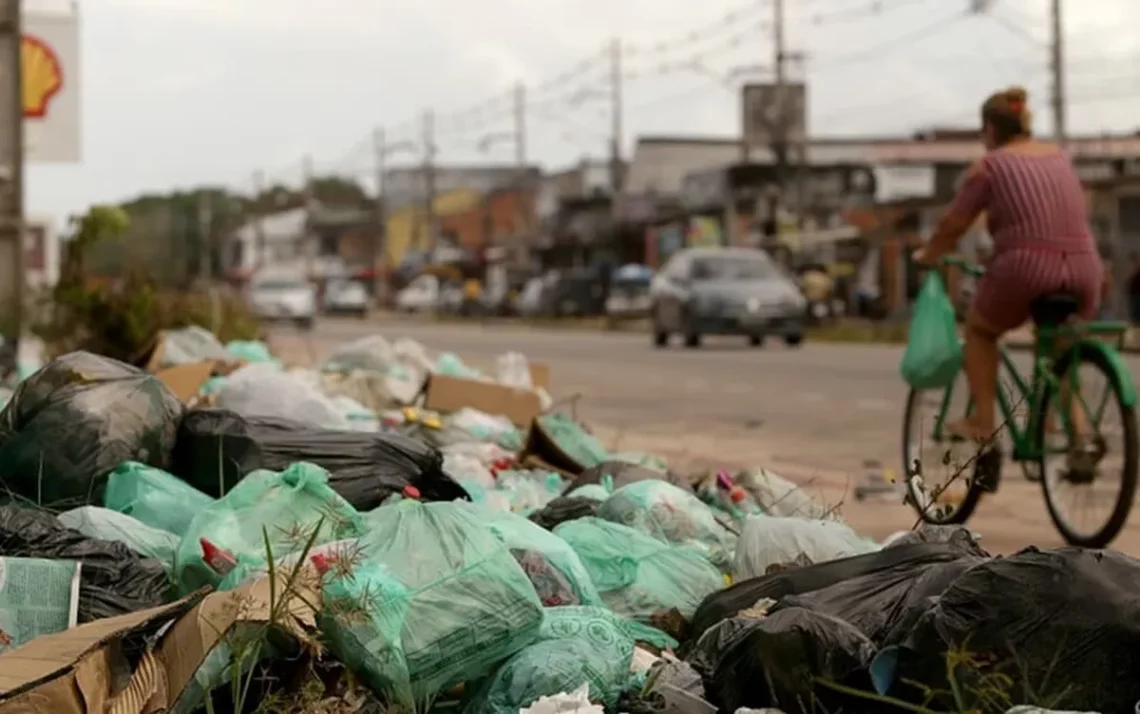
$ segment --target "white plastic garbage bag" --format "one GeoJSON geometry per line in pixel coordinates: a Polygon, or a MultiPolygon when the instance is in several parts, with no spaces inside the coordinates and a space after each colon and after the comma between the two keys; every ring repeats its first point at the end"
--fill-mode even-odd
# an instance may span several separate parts
{"type": "Polygon", "coordinates": [[[211,331],[199,326],[190,326],[180,329],[167,331],[163,334],[161,346],[161,365],[166,366],[181,365],[209,359],[214,360],[226,360],[230,356],[224,345],[211,331]]]}
{"type": "Polygon", "coordinates": [[[341,345],[321,364],[321,371],[345,373],[358,370],[382,373],[388,373],[398,362],[398,356],[394,347],[390,342],[380,335],[372,335],[341,345]]]}
{"type": "Polygon", "coordinates": [[[262,363],[256,363],[245,366],[233,373],[216,397],[216,405],[221,408],[229,409],[244,416],[259,416],[285,418],[320,427],[347,430],[351,425],[330,399],[295,375],[278,371],[275,367],[262,363]]]}
{"type": "Polygon", "coordinates": [[[811,519],[834,518],[833,510],[817,501],[797,485],[773,472],[763,468],[756,468],[741,473],[734,476],[736,483],[747,491],[767,515],[786,517],[794,516],[811,519]]]}
{"type": "Polygon", "coordinates": [[[534,389],[529,363],[525,355],[518,352],[507,352],[496,359],[496,378],[499,383],[508,386],[521,389],[534,389]]]}
{"type": "Polygon", "coordinates": [[[473,482],[485,489],[494,489],[496,486],[495,477],[484,463],[476,457],[468,454],[444,452],[443,471],[457,481],[464,482],[473,482]]]}
{"type": "Polygon", "coordinates": [[[520,714],[604,714],[604,708],[600,705],[592,704],[589,700],[589,683],[584,683],[580,688],[572,692],[550,696],[542,697],[527,707],[519,710],[520,714]]]}
{"type": "Polygon", "coordinates": [[[815,564],[879,550],[878,545],[859,536],[845,524],[837,521],[816,520],[794,517],[779,517],[763,515],[747,516],[737,544],[734,563],[735,579],[740,580],[767,575],[773,566],[783,567],[815,564]]]}

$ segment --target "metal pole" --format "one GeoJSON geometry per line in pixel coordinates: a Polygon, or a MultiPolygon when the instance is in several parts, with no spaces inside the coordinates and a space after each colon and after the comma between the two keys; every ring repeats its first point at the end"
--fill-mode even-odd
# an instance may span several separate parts
{"type": "Polygon", "coordinates": [[[434,205],[436,194],[436,180],[434,160],[436,151],[435,140],[435,118],[433,110],[426,110],[423,115],[422,122],[422,127],[424,191],[424,214],[425,236],[424,247],[430,256],[435,252],[437,236],[434,205]]]}
{"type": "Polygon", "coordinates": [[[24,131],[21,56],[22,29],[21,0],[0,0],[0,267],[0,285],[0,310],[4,311],[3,317],[11,329],[12,349],[10,353],[14,361],[23,322],[24,258],[23,234],[24,230],[24,131]]]}
{"type": "Polygon", "coordinates": [[[314,270],[317,247],[314,240],[313,229],[313,221],[315,209],[315,198],[313,190],[314,171],[312,157],[307,155],[303,159],[302,167],[303,181],[302,193],[305,213],[305,222],[303,242],[304,259],[307,277],[311,280],[315,277],[314,270]]]}
{"type": "Polygon", "coordinates": [[[787,129],[788,119],[786,112],[786,65],[784,0],[774,0],[774,38],[774,61],[777,109],[777,124],[775,128],[773,146],[776,163],[778,183],[782,193],[787,183],[788,153],[787,129]]]}
{"type": "Polygon", "coordinates": [[[514,137],[516,153],[516,162],[521,169],[526,166],[527,158],[526,115],[526,92],[525,85],[520,82],[516,86],[514,92],[514,137]]]}
{"type": "Polygon", "coordinates": [[[1064,67],[1064,41],[1062,0],[1051,0],[1051,66],[1053,89],[1052,104],[1055,140],[1063,146],[1067,140],[1066,106],[1067,102],[1064,67]]]}
{"type": "Polygon", "coordinates": [[[254,191],[253,212],[253,219],[252,223],[255,234],[255,253],[253,263],[255,273],[266,264],[267,243],[263,220],[264,210],[261,204],[265,197],[265,179],[263,171],[255,171],[253,178],[254,191]]]}
{"type": "Polygon", "coordinates": [[[373,142],[376,178],[376,192],[375,209],[377,226],[372,246],[373,288],[373,297],[378,308],[384,296],[385,283],[383,274],[385,265],[386,214],[385,197],[386,159],[387,148],[385,131],[381,128],[376,128],[373,133],[373,142]]]}
{"type": "Polygon", "coordinates": [[[613,211],[616,224],[623,214],[624,192],[622,165],[621,145],[623,134],[623,88],[622,47],[620,38],[613,38],[610,52],[611,70],[611,179],[613,187],[613,211]]]}

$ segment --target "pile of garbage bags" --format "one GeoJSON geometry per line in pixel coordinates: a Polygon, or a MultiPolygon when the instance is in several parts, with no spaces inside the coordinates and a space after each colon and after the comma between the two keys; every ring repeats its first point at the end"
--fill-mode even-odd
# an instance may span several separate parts
{"type": "MultiPolygon", "coordinates": [[[[964,528],[923,528],[883,545],[862,537],[795,485],[764,469],[684,476],[651,456],[610,452],[568,415],[548,411],[523,430],[500,416],[469,409],[430,414],[416,401],[431,374],[484,379],[453,354],[431,359],[422,345],[374,337],[345,346],[314,370],[288,370],[257,342],[225,346],[194,332],[168,338],[168,360],[231,357],[247,365],[201,386],[215,398],[187,408],[154,373],[92,354],[74,353],[52,360],[18,384],[0,416],[0,620],[7,650],[75,625],[159,605],[201,589],[230,590],[275,572],[305,572],[319,584],[319,643],[377,697],[395,709],[459,708],[470,714],[586,710],[696,714],[758,710],[793,712],[1007,711],[1019,705],[1048,705],[1078,711],[1131,711],[1140,694],[1140,601],[1133,595],[1140,562],[1119,553],[1066,548],[992,558],[964,528]]],[[[218,649],[195,676],[199,699],[231,681],[231,651],[218,649]]],[[[526,358],[513,353],[499,360],[499,383],[524,385],[526,358]]],[[[179,702],[179,711],[194,711],[198,700],[179,702]]]]}

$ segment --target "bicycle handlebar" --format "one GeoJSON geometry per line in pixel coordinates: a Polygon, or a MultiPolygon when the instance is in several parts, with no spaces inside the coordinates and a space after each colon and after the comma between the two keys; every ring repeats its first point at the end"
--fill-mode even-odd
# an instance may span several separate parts
{"type": "Polygon", "coordinates": [[[940,261],[942,265],[957,267],[969,276],[979,277],[985,274],[985,268],[962,257],[958,256],[945,256],[940,261]]]}

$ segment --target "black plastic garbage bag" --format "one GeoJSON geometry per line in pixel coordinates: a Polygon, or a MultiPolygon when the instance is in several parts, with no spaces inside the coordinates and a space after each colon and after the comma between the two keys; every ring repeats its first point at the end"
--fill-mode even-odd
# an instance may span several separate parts
{"type": "Polygon", "coordinates": [[[7,492],[48,509],[60,511],[101,501],[108,473],[124,461],[134,461],[166,469],[183,409],[181,402],[154,375],[124,363],[86,352],[73,352],[52,361],[20,384],[0,416],[0,482],[7,492]]]}
{"type": "Polygon", "coordinates": [[[142,558],[122,543],[91,539],[60,524],[49,512],[4,505],[0,510],[0,556],[81,561],[78,623],[84,623],[158,606],[169,601],[173,592],[162,563],[153,559],[142,558]]]}
{"type": "Polygon", "coordinates": [[[707,656],[716,668],[710,673],[702,671],[709,700],[723,711],[735,711],[741,708],[777,707],[786,712],[872,711],[871,703],[830,689],[815,680],[820,679],[864,692],[872,691],[867,668],[876,651],[874,645],[851,625],[834,617],[797,608],[789,608],[762,618],[745,620],[726,650],[707,656]]]}
{"type": "Polygon", "coordinates": [[[848,579],[825,588],[802,594],[785,597],[772,607],[773,611],[791,607],[797,607],[834,616],[852,625],[866,636],[878,647],[895,644],[908,636],[913,627],[932,604],[932,599],[941,595],[955,580],[972,567],[989,560],[985,556],[964,554],[960,558],[947,562],[923,562],[901,561],[867,574],[848,579]]]}
{"type": "Polygon", "coordinates": [[[924,524],[920,527],[907,532],[890,542],[887,547],[895,547],[908,544],[921,543],[933,543],[948,542],[956,538],[966,538],[973,539],[972,533],[961,525],[936,525],[924,524]]]}
{"type": "Polygon", "coordinates": [[[608,474],[613,480],[613,486],[614,490],[635,482],[652,479],[666,481],[690,493],[694,492],[692,484],[688,479],[681,475],[671,471],[664,471],[623,461],[609,460],[586,469],[565,489],[565,493],[570,493],[575,489],[585,485],[602,483],[603,478],[608,474]]]}
{"type": "Polygon", "coordinates": [[[876,680],[893,679],[896,685],[887,690],[894,696],[915,696],[915,689],[900,682],[905,679],[918,681],[936,690],[946,691],[946,652],[951,651],[968,655],[973,662],[959,669],[956,678],[960,689],[968,693],[982,688],[972,678],[1000,673],[1010,678],[1007,689],[1017,704],[1027,691],[1056,709],[1107,712],[1132,712],[1140,696],[1140,600],[1136,595],[1140,576],[1140,560],[1114,551],[1063,548],[1044,552],[1031,547],[1014,555],[990,560],[967,571],[949,586],[917,624],[897,655],[899,667],[892,679],[876,665],[876,680]]]}
{"type": "Polygon", "coordinates": [[[400,434],[327,430],[287,420],[262,417],[243,417],[229,410],[208,409],[188,411],[182,421],[174,451],[173,473],[208,495],[219,497],[235,485],[245,474],[258,469],[279,471],[296,462],[303,461],[318,465],[330,472],[330,486],[358,510],[367,511],[379,506],[387,497],[410,485],[415,486],[425,501],[469,500],[466,491],[442,471],[442,456],[435,448],[400,434]]]}
{"type": "Polygon", "coordinates": [[[555,527],[564,522],[585,517],[595,516],[601,504],[591,499],[568,496],[554,498],[542,508],[530,514],[529,520],[545,529],[553,531],[555,527]]]}
{"type": "Polygon", "coordinates": [[[987,555],[965,531],[944,543],[916,543],[887,548],[881,551],[802,567],[742,581],[709,596],[700,604],[691,621],[691,632],[698,636],[716,623],[754,605],[758,601],[764,598],[779,600],[790,595],[809,593],[861,576],[870,575],[897,567],[914,568],[929,564],[954,562],[965,556],[986,557],[987,555]]]}

